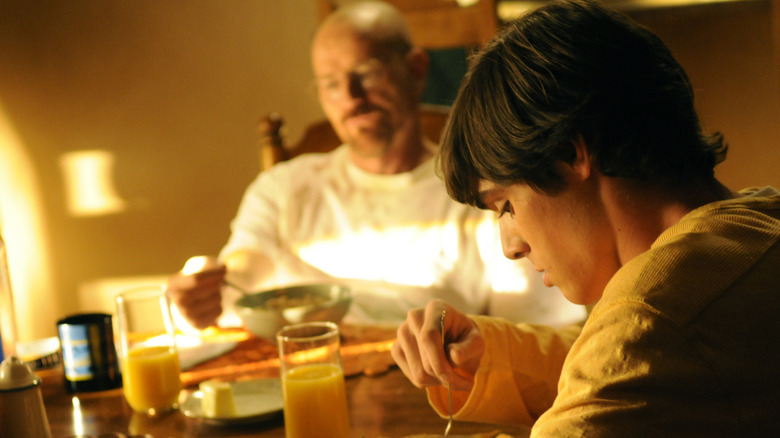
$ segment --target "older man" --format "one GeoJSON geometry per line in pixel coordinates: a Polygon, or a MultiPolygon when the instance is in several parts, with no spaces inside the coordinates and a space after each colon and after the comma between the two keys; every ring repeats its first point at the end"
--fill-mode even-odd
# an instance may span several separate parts
{"type": "Polygon", "coordinates": [[[514,320],[561,324],[585,319],[584,308],[570,304],[541,285],[541,277],[528,267],[501,259],[494,215],[452,201],[434,170],[433,156],[436,146],[425,139],[421,130],[419,101],[427,77],[428,58],[425,51],[411,43],[408,26],[397,10],[383,2],[362,2],[339,8],[321,24],[312,43],[312,63],[321,106],[344,144],[331,153],[306,155],[280,164],[261,174],[248,188],[232,226],[232,235],[220,255],[221,264],[215,261],[198,274],[179,273],[169,280],[169,291],[183,314],[199,327],[212,323],[222,311],[220,290],[224,293],[226,309],[233,298],[221,287],[224,275],[250,289],[290,284],[336,281],[353,287],[353,303],[346,321],[400,324],[408,310],[438,297],[447,300],[468,313],[499,313],[514,320]],[[508,290],[518,304],[510,309],[503,304],[508,296],[496,294],[508,290]]]}

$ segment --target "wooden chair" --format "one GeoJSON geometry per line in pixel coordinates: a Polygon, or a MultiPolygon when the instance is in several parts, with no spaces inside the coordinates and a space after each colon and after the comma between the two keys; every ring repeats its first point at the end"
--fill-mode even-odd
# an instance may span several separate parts
{"type": "MultiPolygon", "coordinates": [[[[385,0],[400,10],[409,23],[413,41],[419,46],[430,50],[462,47],[471,48],[478,47],[491,39],[499,29],[495,0],[480,0],[467,6],[461,6],[454,0],[385,0]]],[[[258,125],[258,133],[260,137],[260,170],[265,170],[277,163],[307,152],[327,152],[338,146],[341,142],[329,122],[325,120],[316,121],[307,127],[301,139],[295,145],[287,146],[284,140],[284,120],[281,114],[273,113],[262,118],[258,125]]],[[[448,116],[449,108],[444,106],[430,105],[423,105],[421,109],[421,121],[424,133],[429,139],[437,143],[448,116]]],[[[317,0],[317,14],[321,21],[341,4],[346,3],[350,0],[317,0]]]]}

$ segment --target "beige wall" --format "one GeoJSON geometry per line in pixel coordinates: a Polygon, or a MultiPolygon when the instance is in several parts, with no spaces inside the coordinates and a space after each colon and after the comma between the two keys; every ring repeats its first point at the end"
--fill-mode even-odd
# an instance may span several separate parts
{"type": "Polygon", "coordinates": [[[697,105],[705,131],[722,131],[730,147],[727,160],[716,168],[716,174],[726,185],[736,189],[754,185],[770,184],[780,188],[780,87],[776,61],[774,57],[770,1],[752,1],[703,7],[639,12],[631,13],[635,18],[656,32],[668,45],[688,73],[695,89],[697,105]]]}
{"type": "MultiPolygon", "coordinates": [[[[293,139],[299,135],[304,124],[322,114],[307,87],[309,83],[308,41],[315,25],[314,0],[173,0],[80,0],[74,1],[38,0],[30,2],[0,2],[0,101],[40,180],[52,267],[49,273],[53,310],[40,314],[22,336],[28,338],[54,335],[56,319],[74,311],[92,310],[88,304],[78,305],[77,289],[105,278],[162,276],[178,269],[191,254],[215,254],[228,236],[228,227],[245,186],[257,172],[255,121],[262,115],[275,110],[286,114],[293,139]],[[126,212],[99,217],[77,218],[67,215],[59,155],[83,149],[102,149],[114,152],[116,190],[129,204],[126,212]]],[[[698,102],[706,127],[721,129],[732,144],[729,160],[718,169],[718,176],[733,187],[770,183],[780,188],[780,156],[778,124],[778,75],[773,64],[768,2],[754,2],[747,6],[706,8],[634,14],[663,37],[689,71],[698,93],[698,102]]]]}
{"type": "Polygon", "coordinates": [[[40,181],[53,262],[51,275],[57,310],[37,315],[35,324],[23,337],[54,335],[56,319],[71,312],[94,309],[80,307],[76,294],[81,284],[104,278],[161,275],[178,270],[191,254],[215,254],[227,238],[229,225],[243,190],[258,170],[255,126],[260,115],[280,110],[289,120],[290,134],[295,137],[305,122],[321,115],[310,89],[308,44],[315,25],[314,0],[213,1],[209,0],[80,0],[74,1],[38,0],[30,2],[0,1],[0,104],[33,162],[40,181]],[[130,208],[125,213],[77,219],[67,214],[59,156],[65,152],[100,148],[115,153],[115,186],[130,208]]]}

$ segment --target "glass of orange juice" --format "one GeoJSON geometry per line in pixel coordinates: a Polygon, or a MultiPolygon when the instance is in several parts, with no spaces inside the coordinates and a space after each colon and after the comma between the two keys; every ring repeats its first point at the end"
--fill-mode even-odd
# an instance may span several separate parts
{"type": "Polygon", "coordinates": [[[116,297],[119,340],[118,349],[122,366],[123,388],[125,399],[134,411],[154,416],[176,409],[181,388],[179,360],[175,342],[175,331],[171,315],[169,301],[162,286],[143,286],[125,291],[116,297]]]}
{"type": "Polygon", "coordinates": [[[286,437],[291,438],[319,437],[324,438],[347,438],[350,434],[350,428],[343,370],[339,349],[340,345],[338,326],[330,322],[312,322],[286,326],[276,334],[280,357],[284,405],[284,413],[286,437]]]}

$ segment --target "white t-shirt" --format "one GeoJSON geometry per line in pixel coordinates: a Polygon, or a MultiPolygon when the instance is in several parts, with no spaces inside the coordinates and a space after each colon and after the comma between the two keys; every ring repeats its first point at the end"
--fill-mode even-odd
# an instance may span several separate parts
{"type": "Polygon", "coordinates": [[[585,310],[568,302],[557,289],[546,288],[526,260],[510,261],[502,255],[495,214],[454,202],[447,194],[443,182],[435,175],[433,159],[408,172],[391,175],[372,174],[357,167],[349,159],[347,146],[342,146],[326,154],[307,154],[279,164],[257,176],[247,189],[231,228],[231,236],[220,254],[221,258],[237,250],[248,249],[263,253],[275,262],[275,274],[263,287],[272,287],[328,281],[350,285],[354,301],[344,321],[355,323],[397,324],[404,320],[409,309],[424,306],[431,298],[440,298],[467,313],[500,315],[511,320],[557,325],[584,320],[585,310]]]}

